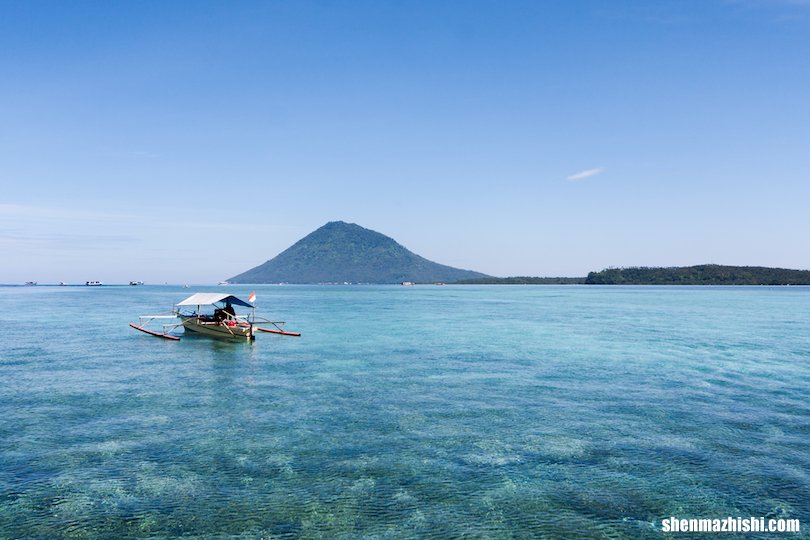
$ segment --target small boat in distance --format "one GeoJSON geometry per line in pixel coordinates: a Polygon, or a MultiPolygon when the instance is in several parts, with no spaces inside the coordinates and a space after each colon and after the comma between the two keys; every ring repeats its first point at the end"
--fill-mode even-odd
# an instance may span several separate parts
{"type": "Polygon", "coordinates": [[[60,281],[59,284],[59,286],[65,286],[68,284],[62,281],[60,281]]]}
{"type": "Polygon", "coordinates": [[[154,336],[178,341],[181,337],[170,332],[182,327],[186,331],[222,339],[254,340],[256,331],[298,337],[301,333],[284,331],[285,321],[273,321],[255,316],[255,293],[251,294],[247,302],[233,295],[221,293],[195,293],[175,305],[170,314],[151,315],[139,316],[139,324],[129,323],[132,328],[154,336]],[[179,322],[162,324],[162,333],[146,328],[148,324],[157,319],[179,319],[179,322]],[[251,310],[248,314],[237,314],[234,306],[245,307],[251,310]],[[271,325],[272,328],[259,326],[259,324],[271,325]]]}
{"type": "Polygon", "coordinates": [[[405,281],[400,284],[403,286],[413,286],[414,284],[414,283],[409,281],[405,281]]]}
{"type": "Polygon", "coordinates": [[[25,284],[27,286],[36,286],[37,284],[37,282],[35,281],[26,281],[25,284]]]}
{"type": "Polygon", "coordinates": [[[144,282],[140,281],[131,281],[130,280],[129,285],[132,286],[144,285],[144,282]]]}
{"type": "Polygon", "coordinates": [[[217,284],[220,286],[225,286],[229,285],[229,282],[227,281],[221,281],[217,284]]]}
{"type": "Polygon", "coordinates": [[[99,286],[103,285],[102,282],[98,281],[86,281],[85,284],[87,286],[99,286]]]}

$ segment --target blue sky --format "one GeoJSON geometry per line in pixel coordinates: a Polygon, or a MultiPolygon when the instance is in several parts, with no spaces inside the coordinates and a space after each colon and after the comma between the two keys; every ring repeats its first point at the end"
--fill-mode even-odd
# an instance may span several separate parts
{"type": "Polygon", "coordinates": [[[342,219],[388,234],[415,252],[438,262],[498,275],[580,275],[609,266],[718,263],[810,268],[806,238],[810,223],[810,0],[591,1],[113,2],[34,1],[0,2],[0,245],[0,282],[83,280],[212,283],[264,262],[327,221],[342,219]]]}

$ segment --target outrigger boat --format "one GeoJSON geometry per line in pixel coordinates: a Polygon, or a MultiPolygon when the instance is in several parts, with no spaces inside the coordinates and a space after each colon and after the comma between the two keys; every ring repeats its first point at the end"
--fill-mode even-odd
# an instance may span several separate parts
{"type": "Polygon", "coordinates": [[[132,328],[154,336],[172,340],[179,340],[180,336],[170,333],[181,327],[186,331],[223,339],[254,340],[256,332],[265,332],[288,336],[300,336],[300,333],[284,330],[285,321],[272,321],[255,315],[255,294],[251,294],[248,301],[242,300],[233,295],[220,293],[196,293],[174,305],[171,314],[151,315],[139,316],[139,324],[129,323],[132,328]],[[179,319],[179,322],[162,324],[162,332],[149,329],[146,326],[156,320],[162,319],[179,319]],[[251,310],[247,315],[237,315],[233,306],[247,307],[251,310]],[[213,308],[213,313],[204,313],[204,308],[213,308]],[[271,325],[273,327],[258,326],[261,324],[271,325]]]}

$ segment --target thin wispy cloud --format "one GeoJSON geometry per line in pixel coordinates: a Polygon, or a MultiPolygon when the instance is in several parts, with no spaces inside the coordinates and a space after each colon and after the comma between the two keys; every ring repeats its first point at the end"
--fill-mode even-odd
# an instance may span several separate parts
{"type": "Polygon", "coordinates": [[[139,230],[145,226],[177,228],[202,228],[240,232],[272,231],[277,232],[295,228],[288,225],[266,224],[257,224],[250,222],[233,222],[207,221],[169,217],[170,213],[169,209],[152,208],[154,213],[142,213],[90,210],[83,208],[78,208],[22,205],[18,204],[0,203],[0,232],[5,224],[35,223],[45,226],[56,224],[62,231],[66,223],[96,227],[95,222],[108,222],[122,224],[136,223],[139,230]]]}
{"type": "Polygon", "coordinates": [[[146,229],[183,231],[191,229],[196,230],[202,229],[237,233],[278,232],[294,229],[291,225],[206,221],[168,217],[169,212],[158,209],[155,213],[141,214],[125,212],[90,210],[83,208],[58,207],[0,203],[0,237],[10,237],[10,233],[22,225],[29,231],[48,232],[56,240],[60,240],[68,228],[84,232],[95,231],[100,227],[106,228],[112,226],[135,236],[140,236],[146,229]]]}
{"type": "Polygon", "coordinates": [[[60,221],[69,220],[92,221],[113,221],[129,219],[136,219],[140,216],[129,213],[120,213],[82,208],[38,206],[0,203],[0,218],[9,218],[35,220],[43,221],[50,220],[60,221]]]}
{"type": "Polygon", "coordinates": [[[7,229],[0,227],[0,247],[6,248],[23,247],[31,249],[38,248],[50,250],[67,250],[108,249],[116,247],[123,247],[137,243],[138,239],[130,235],[101,234],[85,233],[38,232],[22,230],[7,229]]]}
{"type": "Polygon", "coordinates": [[[604,167],[598,167],[581,171],[568,176],[567,179],[569,181],[580,181],[598,175],[602,173],[606,170],[604,167]]]}

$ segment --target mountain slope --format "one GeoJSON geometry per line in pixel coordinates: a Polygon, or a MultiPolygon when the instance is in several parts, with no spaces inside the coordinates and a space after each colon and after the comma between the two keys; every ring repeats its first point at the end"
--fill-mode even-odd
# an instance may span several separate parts
{"type": "Polygon", "coordinates": [[[430,261],[411,252],[391,238],[355,224],[337,221],[328,223],[297,242],[274,258],[256,267],[229,279],[230,283],[397,283],[408,281],[419,283],[442,282],[453,282],[458,280],[489,277],[482,273],[450,267],[430,261]]]}

